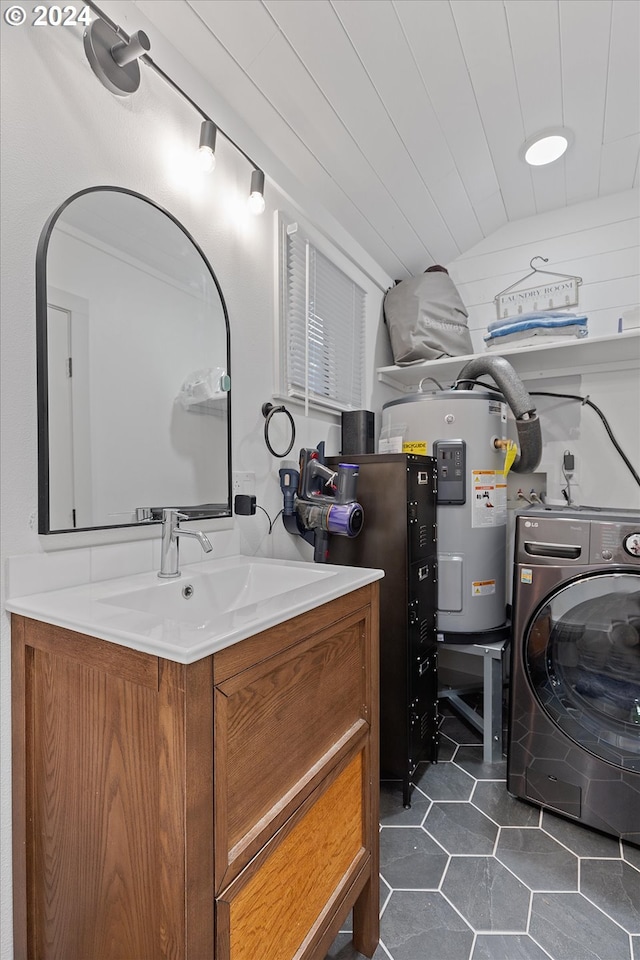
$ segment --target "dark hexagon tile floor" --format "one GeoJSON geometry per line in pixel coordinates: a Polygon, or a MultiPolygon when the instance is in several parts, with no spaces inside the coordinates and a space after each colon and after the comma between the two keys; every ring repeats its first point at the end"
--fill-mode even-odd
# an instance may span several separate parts
{"type": "Polygon", "coordinates": [[[640,848],[631,845],[623,842],[622,846],[624,859],[640,870],[640,848]]]}
{"type": "Polygon", "coordinates": [[[506,779],[506,759],[495,763],[484,763],[483,758],[483,746],[460,745],[455,754],[455,763],[478,780],[488,780],[493,781],[506,779]]]}
{"type": "Polygon", "coordinates": [[[423,794],[417,791],[412,794],[410,809],[405,809],[402,803],[398,801],[398,781],[382,781],[380,787],[380,826],[420,826],[424,820],[431,805],[431,801],[423,794]]]}
{"type": "Polygon", "coordinates": [[[479,857],[454,857],[447,868],[441,891],[475,931],[503,931],[526,932],[531,895],[531,891],[492,856],[479,857]]]}
{"type": "Polygon", "coordinates": [[[540,822],[541,811],[536,807],[513,798],[507,792],[504,779],[503,781],[477,782],[471,800],[472,804],[501,826],[538,827],[540,822]]]}
{"type": "Polygon", "coordinates": [[[630,957],[630,938],[619,926],[579,893],[534,893],[529,930],[531,937],[556,960],[615,960],[630,957]]]}
{"type": "Polygon", "coordinates": [[[395,960],[417,960],[430,955],[438,960],[458,960],[462,957],[468,957],[473,945],[474,933],[460,916],[440,893],[424,891],[393,891],[381,918],[381,941],[390,956],[395,960]]]}
{"type": "Polygon", "coordinates": [[[585,859],[581,861],[580,892],[591,902],[595,903],[620,925],[631,934],[640,935],[640,873],[627,863],[617,860],[605,860],[585,859]]]}
{"type": "Polygon", "coordinates": [[[476,779],[453,762],[439,762],[435,764],[421,765],[418,770],[415,782],[420,791],[432,800],[447,800],[468,801],[475,786],[476,779]]]}
{"type": "Polygon", "coordinates": [[[381,874],[392,889],[437,889],[448,861],[448,854],[421,827],[384,827],[380,833],[380,868],[381,874]]]}
{"type": "Polygon", "coordinates": [[[471,960],[549,960],[549,955],[526,934],[478,934],[476,940],[471,960]]]}
{"type": "Polygon", "coordinates": [[[452,760],[455,753],[459,749],[459,744],[441,733],[439,741],[438,754],[438,760],[442,762],[452,760]]]}
{"type": "MultiPolygon", "coordinates": [[[[403,809],[401,783],[384,780],[380,793],[381,899],[381,940],[372,960],[640,960],[640,849],[513,798],[507,792],[505,763],[484,764],[479,734],[444,703],[438,764],[421,764],[417,771],[409,810],[403,809]]],[[[332,946],[326,960],[363,960],[352,946],[349,921],[332,946]]]]}
{"type": "Polygon", "coordinates": [[[620,843],[617,839],[583,827],[579,824],[553,814],[548,811],[543,811],[541,825],[543,830],[580,857],[609,858],[620,858],[620,843]]]}
{"type": "Polygon", "coordinates": [[[423,824],[425,830],[450,854],[492,854],[499,828],[496,824],[470,803],[436,801],[432,805],[423,824]]]}
{"type": "Polygon", "coordinates": [[[578,858],[550,836],[537,828],[503,827],[501,831],[496,849],[496,856],[516,876],[533,890],[557,890],[566,891],[578,889],[578,858]]]}

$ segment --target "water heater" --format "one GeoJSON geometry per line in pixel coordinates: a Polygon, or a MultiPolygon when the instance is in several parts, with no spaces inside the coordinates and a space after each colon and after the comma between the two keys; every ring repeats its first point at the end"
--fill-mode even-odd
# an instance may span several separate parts
{"type": "Polygon", "coordinates": [[[504,448],[495,444],[506,439],[507,405],[502,394],[487,389],[442,391],[414,395],[384,404],[382,418],[382,436],[402,439],[404,449],[433,456],[437,461],[438,638],[453,643],[496,641],[506,635],[506,552],[507,492],[504,448]]]}

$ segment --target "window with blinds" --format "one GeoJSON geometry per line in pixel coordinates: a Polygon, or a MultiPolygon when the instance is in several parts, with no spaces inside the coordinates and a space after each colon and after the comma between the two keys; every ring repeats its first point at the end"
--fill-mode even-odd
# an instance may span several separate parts
{"type": "Polygon", "coordinates": [[[281,333],[282,366],[285,381],[282,385],[288,396],[305,400],[310,404],[342,410],[359,409],[363,406],[366,292],[311,242],[296,223],[284,226],[281,243],[282,271],[283,329],[281,333]]]}

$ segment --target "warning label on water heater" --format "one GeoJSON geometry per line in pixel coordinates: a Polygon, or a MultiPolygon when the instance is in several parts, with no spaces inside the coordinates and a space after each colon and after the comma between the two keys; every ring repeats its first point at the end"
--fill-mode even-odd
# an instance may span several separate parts
{"type": "Polygon", "coordinates": [[[496,593],[496,580],[487,580],[485,581],[478,581],[472,582],[472,596],[484,596],[496,593]]]}
{"type": "Polygon", "coordinates": [[[472,470],[471,475],[471,488],[472,528],[494,527],[506,525],[507,519],[507,487],[503,473],[491,470],[472,470]]]}

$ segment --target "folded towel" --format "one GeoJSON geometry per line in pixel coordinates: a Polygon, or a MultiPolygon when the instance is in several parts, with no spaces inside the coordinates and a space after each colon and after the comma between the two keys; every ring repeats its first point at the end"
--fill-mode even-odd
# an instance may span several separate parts
{"type": "Polygon", "coordinates": [[[521,314],[511,317],[496,320],[488,324],[487,331],[491,332],[495,330],[514,323],[525,323],[531,321],[552,321],[559,322],[570,320],[587,319],[586,316],[566,311],[557,311],[549,310],[547,311],[539,311],[521,314]]]}
{"type": "Polygon", "coordinates": [[[588,335],[588,331],[585,326],[576,324],[559,328],[534,328],[508,333],[503,336],[484,337],[486,348],[502,348],[506,345],[514,343],[518,346],[525,346],[534,344],[542,339],[546,342],[564,341],[571,336],[582,339],[588,335]]]}
{"type": "Polygon", "coordinates": [[[490,330],[484,338],[486,343],[499,340],[503,343],[517,335],[523,336],[546,335],[573,335],[577,337],[584,337],[588,335],[587,323],[589,319],[585,316],[577,317],[569,317],[565,315],[563,319],[557,318],[513,319],[499,327],[490,330]]]}

